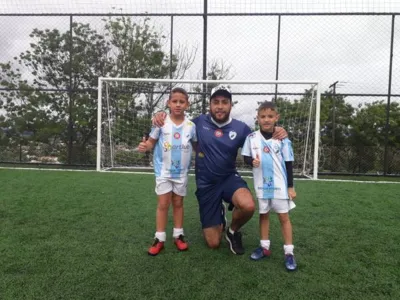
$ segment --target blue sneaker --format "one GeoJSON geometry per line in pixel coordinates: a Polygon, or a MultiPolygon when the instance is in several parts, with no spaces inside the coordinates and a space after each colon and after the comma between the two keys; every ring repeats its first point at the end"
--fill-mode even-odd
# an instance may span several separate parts
{"type": "Polygon", "coordinates": [[[271,253],[271,251],[261,247],[258,247],[258,248],[254,250],[250,256],[251,259],[254,260],[259,260],[266,257],[270,257],[271,253]]]}
{"type": "Polygon", "coordinates": [[[290,254],[286,255],[285,256],[285,266],[288,271],[295,271],[297,268],[297,264],[295,260],[294,255],[290,254]]]}

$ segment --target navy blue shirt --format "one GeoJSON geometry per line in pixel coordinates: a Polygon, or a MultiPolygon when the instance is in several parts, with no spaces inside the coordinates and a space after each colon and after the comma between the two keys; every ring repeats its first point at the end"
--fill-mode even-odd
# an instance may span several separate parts
{"type": "Polygon", "coordinates": [[[232,174],[237,173],[236,166],[236,160],[238,151],[243,145],[246,139],[247,135],[251,133],[250,127],[244,123],[233,118],[231,122],[221,127],[217,126],[212,120],[210,114],[204,114],[192,120],[196,125],[196,129],[198,144],[196,152],[195,165],[196,181],[198,189],[209,184],[217,183],[232,174]]]}

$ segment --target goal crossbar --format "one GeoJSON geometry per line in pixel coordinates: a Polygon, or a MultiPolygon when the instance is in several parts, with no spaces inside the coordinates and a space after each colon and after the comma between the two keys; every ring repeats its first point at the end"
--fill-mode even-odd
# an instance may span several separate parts
{"type": "Polygon", "coordinates": [[[103,88],[102,86],[104,82],[125,82],[148,83],[162,83],[169,84],[167,83],[184,84],[201,84],[208,85],[206,84],[214,85],[219,84],[234,85],[238,84],[267,85],[287,85],[291,84],[298,85],[308,85],[312,86],[315,93],[315,120],[314,135],[313,172],[312,179],[318,179],[318,173],[319,146],[320,138],[320,105],[321,97],[320,82],[315,80],[257,80],[200,80],[178,79],[167,79],[145,78],[128,78],[98,77],[98,96],[97,119],[97,149],[96,170],[101,172],[101,143],[102,109],[102,102],[103,88]]]}
{"type": "Polygon", "coordinates": [[[276,80],[272,81],[260,80],[200,80],[178,79],[162,79],[140,78],[124,78],[118,77],[120,78],[106,77],[98,77],[99,82],[108,81],[112,81],[117,82],[115,81],[132,82],[146,82],[169,83],[188,83],[197,84],[201,83],[220,84],[299,84],[318,85],[320,82],[313,80],[289,81],[280,80],[276,81],[276,80]]]}

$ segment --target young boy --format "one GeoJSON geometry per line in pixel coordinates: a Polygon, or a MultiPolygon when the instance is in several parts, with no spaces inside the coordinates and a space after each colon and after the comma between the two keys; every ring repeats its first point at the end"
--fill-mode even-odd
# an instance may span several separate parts
{"type": "Polygon", "coordinates": [[[288,212],[295,207],[294,200],[297,195],[293,186],[293,168],[292,163],[294,159],[293,152],[290,140],[286,138],[281,141],[272,138],[275,125],[279,118],[278,112],[274,103],[266,101],[258,107],[257,120],[261,129],[248,135],[243,147],[242,152],[245,162],[253,167],[254,186],[258,200],[260,217],[259,216],[260,237],[261,235],[260,246],[251,255],[251,259],[258,260],[271,255],[270,247],[269,232],[270,221],[269,216],[270,209],[274,211],[278,214],[284,241],[285,265],[287,270],[292,271],[296,270],[297,266],[293,253],[292,228],[288,212]]]}
{"type": "Polygon", "coordinates": [[[156,214],[156,230],[154,242],[148,251],[149,255],[156,256],[164,248],[164,244],[166,240],[166,229],[169,206],[172,201],[174,226],[173,233],[174,243],[179,251],[187,250],[188,246],[184,238],[183,223],[183,199],[186,194],[187,189],[188,171],[190,166],[192,150],[192,143],[197,142],[195,124],[186,118],[184,113],[189,105],[187,92],[181,88],[174,88],[171,92],[167,103],[170,113],[162,127],[153,127],[148,140],[144,138],[138,147],[140,152],[151,151],[155,145],[153,160],[154,168],[156,179],[156,184],[155,191],[158,196],[158,204],[156,214]]]}

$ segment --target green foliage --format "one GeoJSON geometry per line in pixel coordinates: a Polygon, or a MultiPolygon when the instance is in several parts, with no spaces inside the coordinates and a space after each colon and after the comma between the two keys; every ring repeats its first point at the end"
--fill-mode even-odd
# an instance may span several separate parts
{"type": "Polygon", "coordinates": [[[359,106],[355,115],[352,119],[351,128],[351,138],[348,143],[354,147],[353,161],[355,162],[355,172],[366,172],[374,169],[377,161],[383,164],[383,147],[387,134],[389,150],[388,152],[389,168],[388,172],[399,171],[400,165],[396,163],[399,159],[398,154],[391,149],[400,149],[400,107],[399,103],[392,102],[390,106],[389,123],[386,128],[386,116],[387,104],[383,101],[376,101],[372,103],[368,103],[363,106],[359,106]]]}
{"type": "MultiPolygon", "coordinates": [[[[193,87],[193,92],[196,94],[191,98],[190,105],[188,112],[190,116],[194,118],[203,113],[203,104],[205,101],[205,110],[208,111],[209,103],[208,98],[211,94],[211,90],[217,85],[215,84],[209,84],[206,86],[201,84],[193,87]]],[[[213,60],[208,65],[208,70],[206,80],[229,80],[232,78],[230,65],[225,65],[223,61],[217,60],[213,60]]],[[[232,104],[236,104],[235,100],[232,104]]]]}
{"type": "MultiPolygon", "coordinates": [[[[18,156],[18,147],[25,146],[34,152],[29,145],[39,145],[44,148],[43,153],[60,153],[60,161],[67,163],[91,163],[95,161],[92,149],[96,143],[97,121],[97,80],[98,76],[150,78],[184,78],[186,72],[193,62],[195,50],[189,51],[185,48],[176,48],[171,55],[164,47],[167,43],[167,37],[147,18],[121,17],[105,17],[101,34],[88,24],[73,22],[72,32],[55,29],[33,29],[30,35],[31,40],[29,48],[14,57],[13,61],[0,63],[0,97],[0,110],[5,112],[0,118],[0,145],[3,150],[0,159],[4,160],[14,157],[24,159],[25,152],[18,156]],[[27,77],[26,70],[30,71],[27,77]]],[[[325,92],[321,99],[321,143],[329,162],[324,165],[324,171],[365,172],[383,171],[384,144],[388,141],[387,156],[389,173],[400,173],[400,103],[392,102],[389,108],[389,124],[386,126],[387,103],[383,100],[365,104],[356,108],[347,103],[345,97],[325,92]]],[[[120,119],[118,125],[131,130],[131,139],[121,135],[115,130],[115,137],[118,144],[136,145],[142,136],[150,131],[150,118],[155,110],[163,107],[163,101],[172,85],[155,84],[145,87],[149,91],[144,98],[139,95],[144,86],[137,84],[116,84],[110,95],[111,104],[120,119]]],[[[292,102],[284,98],[277,98],[278,105],[286,110],[281,120],[290,136],[296,132],[294,145],[301,142],[307,132],[304,123],[306,116],[299,117],[295,115],[301,106],[308,106],[310,99],[310,90],[306,95],[292,102]]],[[[198,85],[193,87],[189,113],[193,118],[208,108],[207,98],[213,86],[198,85]]],[[[208,63],[207,80],[232,79],[231,66],[215,60],[208,63]]]]}
{"type": "MultiPolygon", "coordinates": [[[[104,20],[104,34],[100,34],[88,24],[73,22],[72,27],[72,39],[69,31],[61,32],[56,29],[34,29],[30,35],[31,41],[29,49],[14,58],[14,62],[0,63],[0,87],[14,90],[0,92],[0,109],[6,110],[6,115],[0,119],[0,127],[8,129],[8,136],[1,139],[1,143],[9,143],[20,138],[24,132],[32,133],[34,141],[50,144],[67,144],[66,160],[71,163],[81,163],[86,147],[96,144],[97,118],[97,78],[101,76],[117,77],[168,78],[170,74],[176,77],[182,76],[192,62],[192,57],[183,56],[177,51],[170,57],[163,49],[166,37],[150,23],[149,18],[135,20],[129,17],[110,18],[104,20]],[[33,79],[29,82],[23,78],[21,69],[30,70],[33,79]],[[47,92],[40,89],[53,89],[59,92],[47,92]]],[[[151,116],[155,108],[161,104],[162,95],[156,95],[143,101],[134,101],[124,113],[133,116],[133,123],[139,114],[151,116]]],[[[134,94],[138,87],[133,86],[124,90],[125,96],[134,94]]],[[[117,100],[127,102],[132,98],[122,97],[117,100]]]]}
{"type": "MultiPolygon", "coordinates": [[[[400,105],[396,102],[391,103],[389,111],[389,125],[386,129],[387,103],[382,100],[355,107],[345,101],[345,97],[334,95],[330,92],[326,92],[321,97],[320,128],[321,149],[320,156],[324,157],[325,162],[320,164],[321,171],[363,173],[378,172],[383,172],[384,158],[384,148],[387,131],[388,145],[387,154],[389,174],[400,174],[400,153],[395,149],[400,149],[400,105]]],[[[308,115],[298,115],[298,111],[306,111],[310,105],[310,90],[306,90],[304,96],[296,100],[279,97],[276,101],[280,115],[279,124],[286,129],[295,149],[306,140],[308,115]]],[[[312,119],[312,126],[314,126],[314,119],[312,119]]]]}
{"type": "Polygon", "coordinates": [[[368,103],[358,108],[356,116],[352,119],[352,128],[351,132],[356,141],[361,141],[365,145],[382,145],[385,140],[385,134],[387,128],[388,130],[388,145],[394,147],[400,147],[400,103],[392,102],[390,106],[389,125],[386,129],[386,116],[387,104],[382,100],[380,101],[376,101],[372,103],[368,103]]]}
{"type": "Polygon", "coordinates": [[[150,153],[142,153],[134,151],[131,149],[130,151],[122,150],[116,152],[115,155],[115,164],[118,165],[124,166],[126,165],[140,167],[140,166],[144,167],[148,167],[151,166],[152,156],[150,153]]]}

